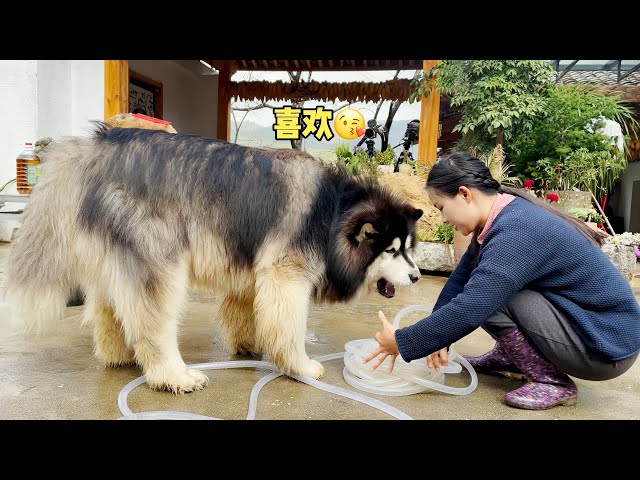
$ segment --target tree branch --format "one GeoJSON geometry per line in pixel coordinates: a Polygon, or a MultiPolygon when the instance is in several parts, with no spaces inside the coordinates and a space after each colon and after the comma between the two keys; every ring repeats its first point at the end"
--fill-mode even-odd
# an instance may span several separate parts
{"type": "Polygon", "coordinates": [[[265,108],[277,108],[277,106],[273,105],[270,104],[266,102],[261,103],[254,106],[244,107],[232,107],[232,110],[239,111],[251,111],[260,109],[265,108]]]}

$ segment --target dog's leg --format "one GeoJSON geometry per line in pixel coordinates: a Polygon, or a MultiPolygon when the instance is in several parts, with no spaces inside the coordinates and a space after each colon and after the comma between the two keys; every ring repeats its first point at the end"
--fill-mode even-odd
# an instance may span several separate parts
{"type": "Polygon", "coordinates": [[[299,266],[292,262],[283,262],[258,271],[256,277],[256,296],[255,300],[256,334],[258,345],[276,367],[285,374],[297,374],[318,379],[324,372],[324,368],[320,362],[310,359],[305,352],[305,339],[307,318],[312,285],[299,266]]]}
{"type": "Polygon", "coordinates": [[[251,354],[255,355],[259,353],[255,346],[255,337],[254,294],[253,292],[247,292],[243,295],[229,294],[225,296],[219,308],[219,316],[223,330],[225,331],[228,348],[230,352],[242,355],[251,354]]]}
{"type": "Polygon", "coordinates": [[[97,296],[92,295],[87,297],[84,314],[83,324],[88,323],[93,323],[94,354],[106,367],[114,367],[131,364],[135,363],[133,349],[127,346],[121,324],[115,317],[112,307],[97,296]]]}
{"type": "Polygon", "coordinates": [[[157,390],[167,390],[176,394],[180,394],[202,389],[208,382],[208,377],[202,372],[187,367],[180,354],[178,344],[178,320],[187,297],[187,270],[185,261],[180,267],[165,271],[160,275],[146,282],[142,291],[132,288],[120,288],[115,299],[117,316],[122,319],[126,339],[134,348],[136,361],[143,369],[148,386],[157,390]]]}

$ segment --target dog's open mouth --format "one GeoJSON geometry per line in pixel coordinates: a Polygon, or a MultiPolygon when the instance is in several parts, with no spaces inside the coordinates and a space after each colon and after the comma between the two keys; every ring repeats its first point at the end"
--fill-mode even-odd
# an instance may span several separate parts
{"type": "Polygon", "coordinates": [[[395,288],[394,284],[384,278],[380,278],[377,283],[377,288],[379,293],[387,298],[391,298],[395,296],[395,288]]]}

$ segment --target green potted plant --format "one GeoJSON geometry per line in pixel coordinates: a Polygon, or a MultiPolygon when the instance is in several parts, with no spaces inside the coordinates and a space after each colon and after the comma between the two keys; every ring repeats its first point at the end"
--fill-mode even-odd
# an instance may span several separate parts
{"type": "Polygon", "coordinates": [[[437,228],[429,230],[423,229],[418,230],[416,236],[417,242],[414,248],[414,259],[420,268],[429,271],[446,271],[451,272],[454,268],[454,255],[453,246],[454,230],[452,226],[444,223],[439,223],[437,228]]]}
{"type": "Polygon", "coordinates": [[[593,229],[599,230],[597,226],[599,224],[603,224],[604,220],[598,213],[595,209],[591,208],[583,208],[575,207],[568,210],[569,215],[581,220],[589,225],[593,229]]]}
{"type": "Polygon", "coordinates": [[[373,158],[373,162],[377,165],[377,170],[381,173],[393,173],[393,169],[396,160],[396,156],[394,150],[390,146],[383,152],[376,152],[373,158]]]}

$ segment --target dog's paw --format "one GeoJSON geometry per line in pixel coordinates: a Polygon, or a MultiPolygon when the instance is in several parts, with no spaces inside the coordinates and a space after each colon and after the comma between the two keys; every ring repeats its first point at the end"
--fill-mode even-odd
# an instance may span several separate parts
{"type": "Polygon", "coordinates": [[[184,394],[203,389],[208,384],[209,380],[205,374],[197,370],[184,368],[181,372],[170,375],[165,374],[164,376],[154,374],[152,371],[146,374],[146,381],[150,388],[157,390],[162,390],[169,391],[174,394],[184,394]]]}
{"type": "Polygon", "coordinates": [[[319,361],[309,359],[304,363],[300,372],[300,375],[310,377],[315,379],[319,379],[323,375],[325,370],[323,365],[319,361]]]}

